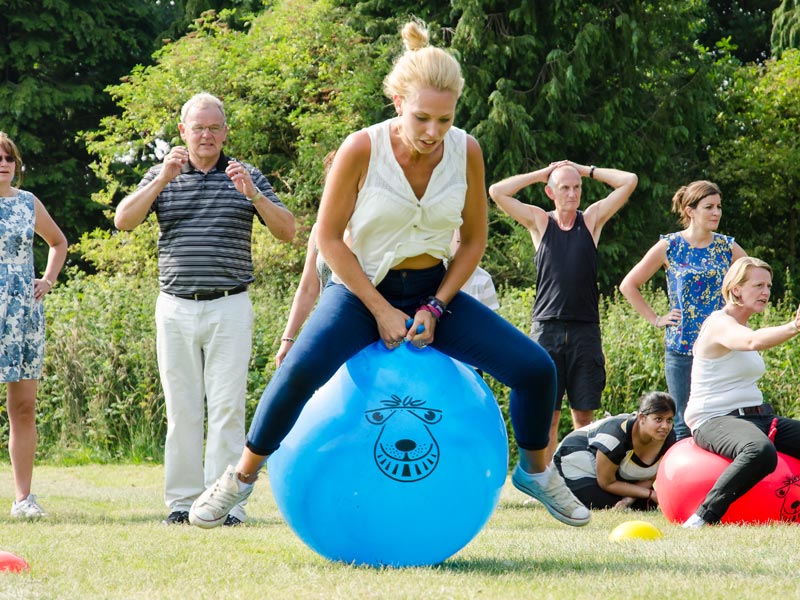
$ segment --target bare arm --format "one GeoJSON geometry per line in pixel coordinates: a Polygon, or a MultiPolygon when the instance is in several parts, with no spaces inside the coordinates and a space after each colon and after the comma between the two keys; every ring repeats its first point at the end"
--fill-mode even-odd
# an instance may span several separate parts
{"type": "Polygon", "coordinates": [[[793,320],[783,325],[765,327],[755,330],[741,324],[731,316],[722,311],[713,312],[704,323],[694,347],[694,355],[704,358],[716,358],[724,355],[731,351],[758,351],[768,349],[778,345],[796,336],[800,330],[800,307],[799,305],[793,320]]]}
{"type": "Polygon", "coordinates": [[[254,184],[251,174],[243,164],[237,161],[229,161],[226,171],[237,190],[247,197],[252,203],[272,235],[283,241],[291,241],[296,233],[294,216],[289,210],[273,202],[254,184]]]}
{"type": "Polygon", "coordinates": [[[599,451],[596,454],[596,473],[598,485],[604,490],[615,495],[632,498],[637,498],[646,499],[653,496],[650,490],[652,484],[651,480],[635,483],[617,480],[618,465],[614,464],[606,455],[599,451]]]}
{"type": "Polygon", "coordinates": [[[324,189],[318,216],[317,233],[317,245],[331,268],[352,293],[360,299],[376,319],[381,339],[390,347],[392,341],[403,339],[409,330],[405,325],[408,316],[391,305],[378,291],[366,275],[344,239],[346,228],[354,209],[358,192],[368,169],[371,145],[368,134],[363,130],[348,136],[335,155],[324,189]]]}
{"type": "Polygon", "coordinates": [[[294,296],[288,319],[281,340],[281,344],[275,358],[276,366],[280,365],[293,344],[296,337],[315,304],[320,294],[320,283],[316,268],[316,260],[317,250],[315,240],[316,224],[312,229],[308,240],[306,257],[301,278],[294,296]]]}
{"type": "Polygon", "coordinates": [[[41,279],[34,279],[34,298],[39,301],[54,285],[66,259],[68,244],[65,236],[38,198],[34,198],[35,220],[35,231],[49,246],[47,263],[41,279]]]}
{"type": "Polygon", "coordinates": [[[596,243],[599,239],[603,226],[613,216],[625,205],[638,184],[638,176],[632,173],[616,169],[595,167],[593,173],[591,167],[572,163],[582,176],[587,176],[591,173],[593,178],[612,187],[613,191],[605,198],[594,203],[587,208],[584,214],[586,224],[592,232],[596,243]]]}
{"type": "Polygon", "coordinates": [[[147,216],[152,205],[165,186],[180,173],[182,167],[188,160],[189,154],[184,146],[174,146],[164,159],[162,168],[158,175],[149,183],[133,192],[124,198],[116,208],[114,222],[116,227],[121,230],[132,230],[144,221],[147,216]]]}
{"type": "Polygon", "coordinates": [[[538,206],[526,204],[513,197],[524,188],[538,183],[546,184],[551,171],[560,163],[552,163],[547,167],[531,172],[512,176],[494,184],[489,189],[489,194],[498,207],[531,232],[537,246],[547,226],[547,212],[538,206]]]}
{"type": "Polygon", "coordinates": [[[250,198],[254,206],[266,225],[269,231],[278,239],[284,241],[290,241],[294,238],[296,231],[294,216],[288,209],[275,204],[259,192],[257,196],[250,198]]]}
{"type": "Polygon", "coordinates": [[[740,247],[738,243],[734,242],[732,248],[732,253],[731,264],[737,260],[742,257],[747,256],[746,252],[740,247]]]}
{"type": "Polygon", "coordinates": [[[680,311],[675,308],[662,317],[656,314],[641,294],[641,287],[646,283],[663,267],[667,266],[667,240],[659,240],[631,270],[624,278],[619,287],[620,291],[638,313],[650,323],[657,327],[663,327],[677,324],[681,319],[680,311]]]}

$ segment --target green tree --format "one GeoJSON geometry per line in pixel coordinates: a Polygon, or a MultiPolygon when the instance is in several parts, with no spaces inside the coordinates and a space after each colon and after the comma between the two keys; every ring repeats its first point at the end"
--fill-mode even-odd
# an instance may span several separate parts
{"type": "Polygon", "coordinates": [[[335,5],[347,8],[354,26],[363,29],[373,40],[389,35],[396,40],[399,31],[403,24],[411,18],[418,18],[427,23],[435,35],[446,35],[449,28],[455,27],[456,13],[449,2],[439,2],[435,1],[421,2],[417,0],[333,0],[335,5]]]}
{"type": "Polygon", "coordinates": [[[96,127],[101,117],[115,112],[114,104],[102,88],[117,81],[136,64],[148,60],[155,47],[155,33],[164,27],[155,17],[154,4],[151,0],[88,0],[78,3],[65,0],[6,0],[2,10],[3,18],[0,25],[0,128],[17,141],[25,163],[25,185],[40,197],[71,240],[75,240],[80,233],[105,221],[99,206],[90,202],[91,194],[98,185],[89,166],[90,158],[83,143],[76,138],[80,131],[96,127]]]}
{"type": "MultiPolygon", "coordinates": [[[[609,291],[663,230],[677,225],[667,214],[674,189],[702,173],[706,158],[702,141],[711,135],[717,104],[715,96],[726,53],[720,59],[696,42],[705,25],[706,2],[695,0],[668,4],[657,0],[637,2],[557,0],[553,2],[530,2],[518,0],[453,0],[453,7],[461,12],[452,43],[461,58],[467,83],[458,114],[459,121],[480,140],[485,154],[489,182],[566,158],[583,163],[623,168],[639,174],[639,185],[627,208],[607,225],[601,245],[601,289],[609,291]]],[[[507,218],[494,219],[489,258],[523,256],[502,275],[515,285],[533,281],[530,258],[517,252],[531,245],[526,232],[509,227],[507,218]]],[[[587,181],[583,189],[586,202],[597,198],[607,190],[587,181]]],[[[540,188],[531,199],[548,203],[540,188]]]]}
{"type": "MultiPolygon", "coordinates": [[[[364,37],[346,25],[347,13],[324,1],[286,0],[255,17],[248,31],[232,30],[225,22],[226,14],[215,20],[210,13],[196,24],[192,33],[161,50],[153,66],[135,68],[124,82],[108,89],[122,113],[105,118],[98,129],[86,135],[89,150],[97,157],[93,168],[104,185],[94,198],[100,203],[110,207],[127,194],[151,165],[162,159],[167,148],[179,142],[177,126],[180,107],[192,94],[205,90],[220,97],[225,104],[230,130],[225,152],[258,166],[298,215],[315,213],[321,190],[324,155],[338,147],[348,133],[380,118],[386,106],[380,90],[384,70],[372,68],[376,63],[389,70],[392,58],[377,44],[364,43],[364,37]]],[[[128,233],[112,238],[130,240],[128,233]]],[[[296,268],[294,261],[285,267],[296,268]]]]}
{"type": "Polygon", "coordinates": [[[772,55],[779,58],[783,52],[790,48],[800,48],[800,2],[797,0],[782,0],[780,6],[776,8],[773,14],[773,25],[771,35],[772,55]]]}
{"type": "Polygon", "coordinates": [[[197,19],[202,19],[205,12],[213,11],[216,15],[225,11],[226,19],[226,24],[236,29],[247,30],[249,18],[264,9],[267,2],[263,0],[173,0],[169,2],[159,2],[159,9],[170,17],[165,21],[171,26],[160,35],[170,41],[179,39],[189,32],[197,19]]]}
{"type": "Polygon", "coordinates": [[[760,62],[770,57],[771,53],[770,37],[772,30],[772,14],[781,0],[708,0],[707,28],[699,38],[704,45],[712,47],[721,40],[728,39],[733,47],[732,53],[741,63],[760,62]]]}
{"type": "Polygon", "coordinates": [[[711,150],[711,174],[725,189],[726,225],[750,243],[744,245],[748,252],[769,262],[776,271],[774,292],[780,297],[787,282],[796,297],[800,291],[795,283],[785,281],[784,271],[795,272],[799,263],[797,240],[799,231],[798,214],[800,210],[800,177],[797,167],[800,162],[800,84],[800,49],[786,49],[780,59],[767,60],[762,66],[752,65],[739,69],[724,90],[725,109],[717,115],[722,134],[711,150]]]}

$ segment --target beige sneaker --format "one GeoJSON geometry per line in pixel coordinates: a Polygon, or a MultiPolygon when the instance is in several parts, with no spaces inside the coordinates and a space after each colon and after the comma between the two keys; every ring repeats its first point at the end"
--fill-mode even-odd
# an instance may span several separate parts
{"type": "Polygon", "coordinates": [[[239,482],[234,465],[228,467],[222,476],[209,488],[202,493],[193,503],[189,512],[189,522],[193,525],[203,528],[212,528],[224,524],[232,508],[249,497],[254,486],[251,484],[246,486],[243,490],[239,492],[239,482]]]}
{"type": "Polygon", "coordinates": [[[539,501],[555,518],[566,524],[574,526],[583,526],[589,523],[591,519],[591,513],[574,495],[566,485],[563,479],[555,467],[551,467],[549,481],[544,487],[539,484],[517,464],[512,476],[512,483],[517,489],[539,501]]]}
{"type": "Polygon", "coordinates": [[[36,501],[36,496],[30,493],[28,497],[20,501],[13,502],[10,512],[11,517],[22,519],[36,519],[47,516],[47,514],[41,506],[36,501]]]}

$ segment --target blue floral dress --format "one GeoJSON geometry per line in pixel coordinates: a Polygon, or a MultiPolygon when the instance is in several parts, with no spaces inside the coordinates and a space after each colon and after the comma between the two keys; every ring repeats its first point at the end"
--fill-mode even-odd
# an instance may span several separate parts
{"type": "Polygon", "coordinates": [[[34,277],[33,244],[35,221],[35,206],[33,194],[21,189],[15,197],[0,197],[0,382],[13,382],[29,379],[41,379],[44,354],[45,326],[43,303],[34,301],[34,277]]]}
{"type": "Polygon", "coordinates": [[[679,325],[666,327],[666,349],[685,355],[690,355],[702,324],[711,313],[724,305],[721,289],[723,279],[731,264],[732,252],[734,238],[714,232],[711,244],[704,248],[692,247],[679,232],[661,236],[668,243],[667,256],[668,263],[667,276],[668,293],[671,309],[680,309],[682,317],[679,325]]]}

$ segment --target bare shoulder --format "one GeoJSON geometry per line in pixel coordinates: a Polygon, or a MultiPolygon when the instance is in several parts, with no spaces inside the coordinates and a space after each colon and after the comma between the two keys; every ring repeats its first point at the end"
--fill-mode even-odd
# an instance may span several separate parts
{"type": "Polygon", "coordinates": [[[367,130],[360,130],[349,135],[337,150],[326,180],[326,189],[347,182],[356,181],[360,184],[365,176],[370,163],[371,149],[371,141],[367,130]]]}
{"type": "Polygon", "coordinates": [[[364,129],[349,134],[337,151],[334,161],[344,159],[352,160],[356,158],[362,158],[366,156],[368,160],[371,149],[371,142],[369,133],[364,129]]]}
{"type": "Polygon", "coordinates": [[[467,135],[467,163],[470,167],[470,171],[472,171],[476,168],[480,168],[481,176],[483,172],[484,164],[482,150],[476,139],[470,135],[467,135]]]}
{"type": "Polygon", "coordinates": [[[470,134],[466,134],[467,152],[469,156],[476,155],[482,157],[482,150],[478,141],[470,134]]]}

